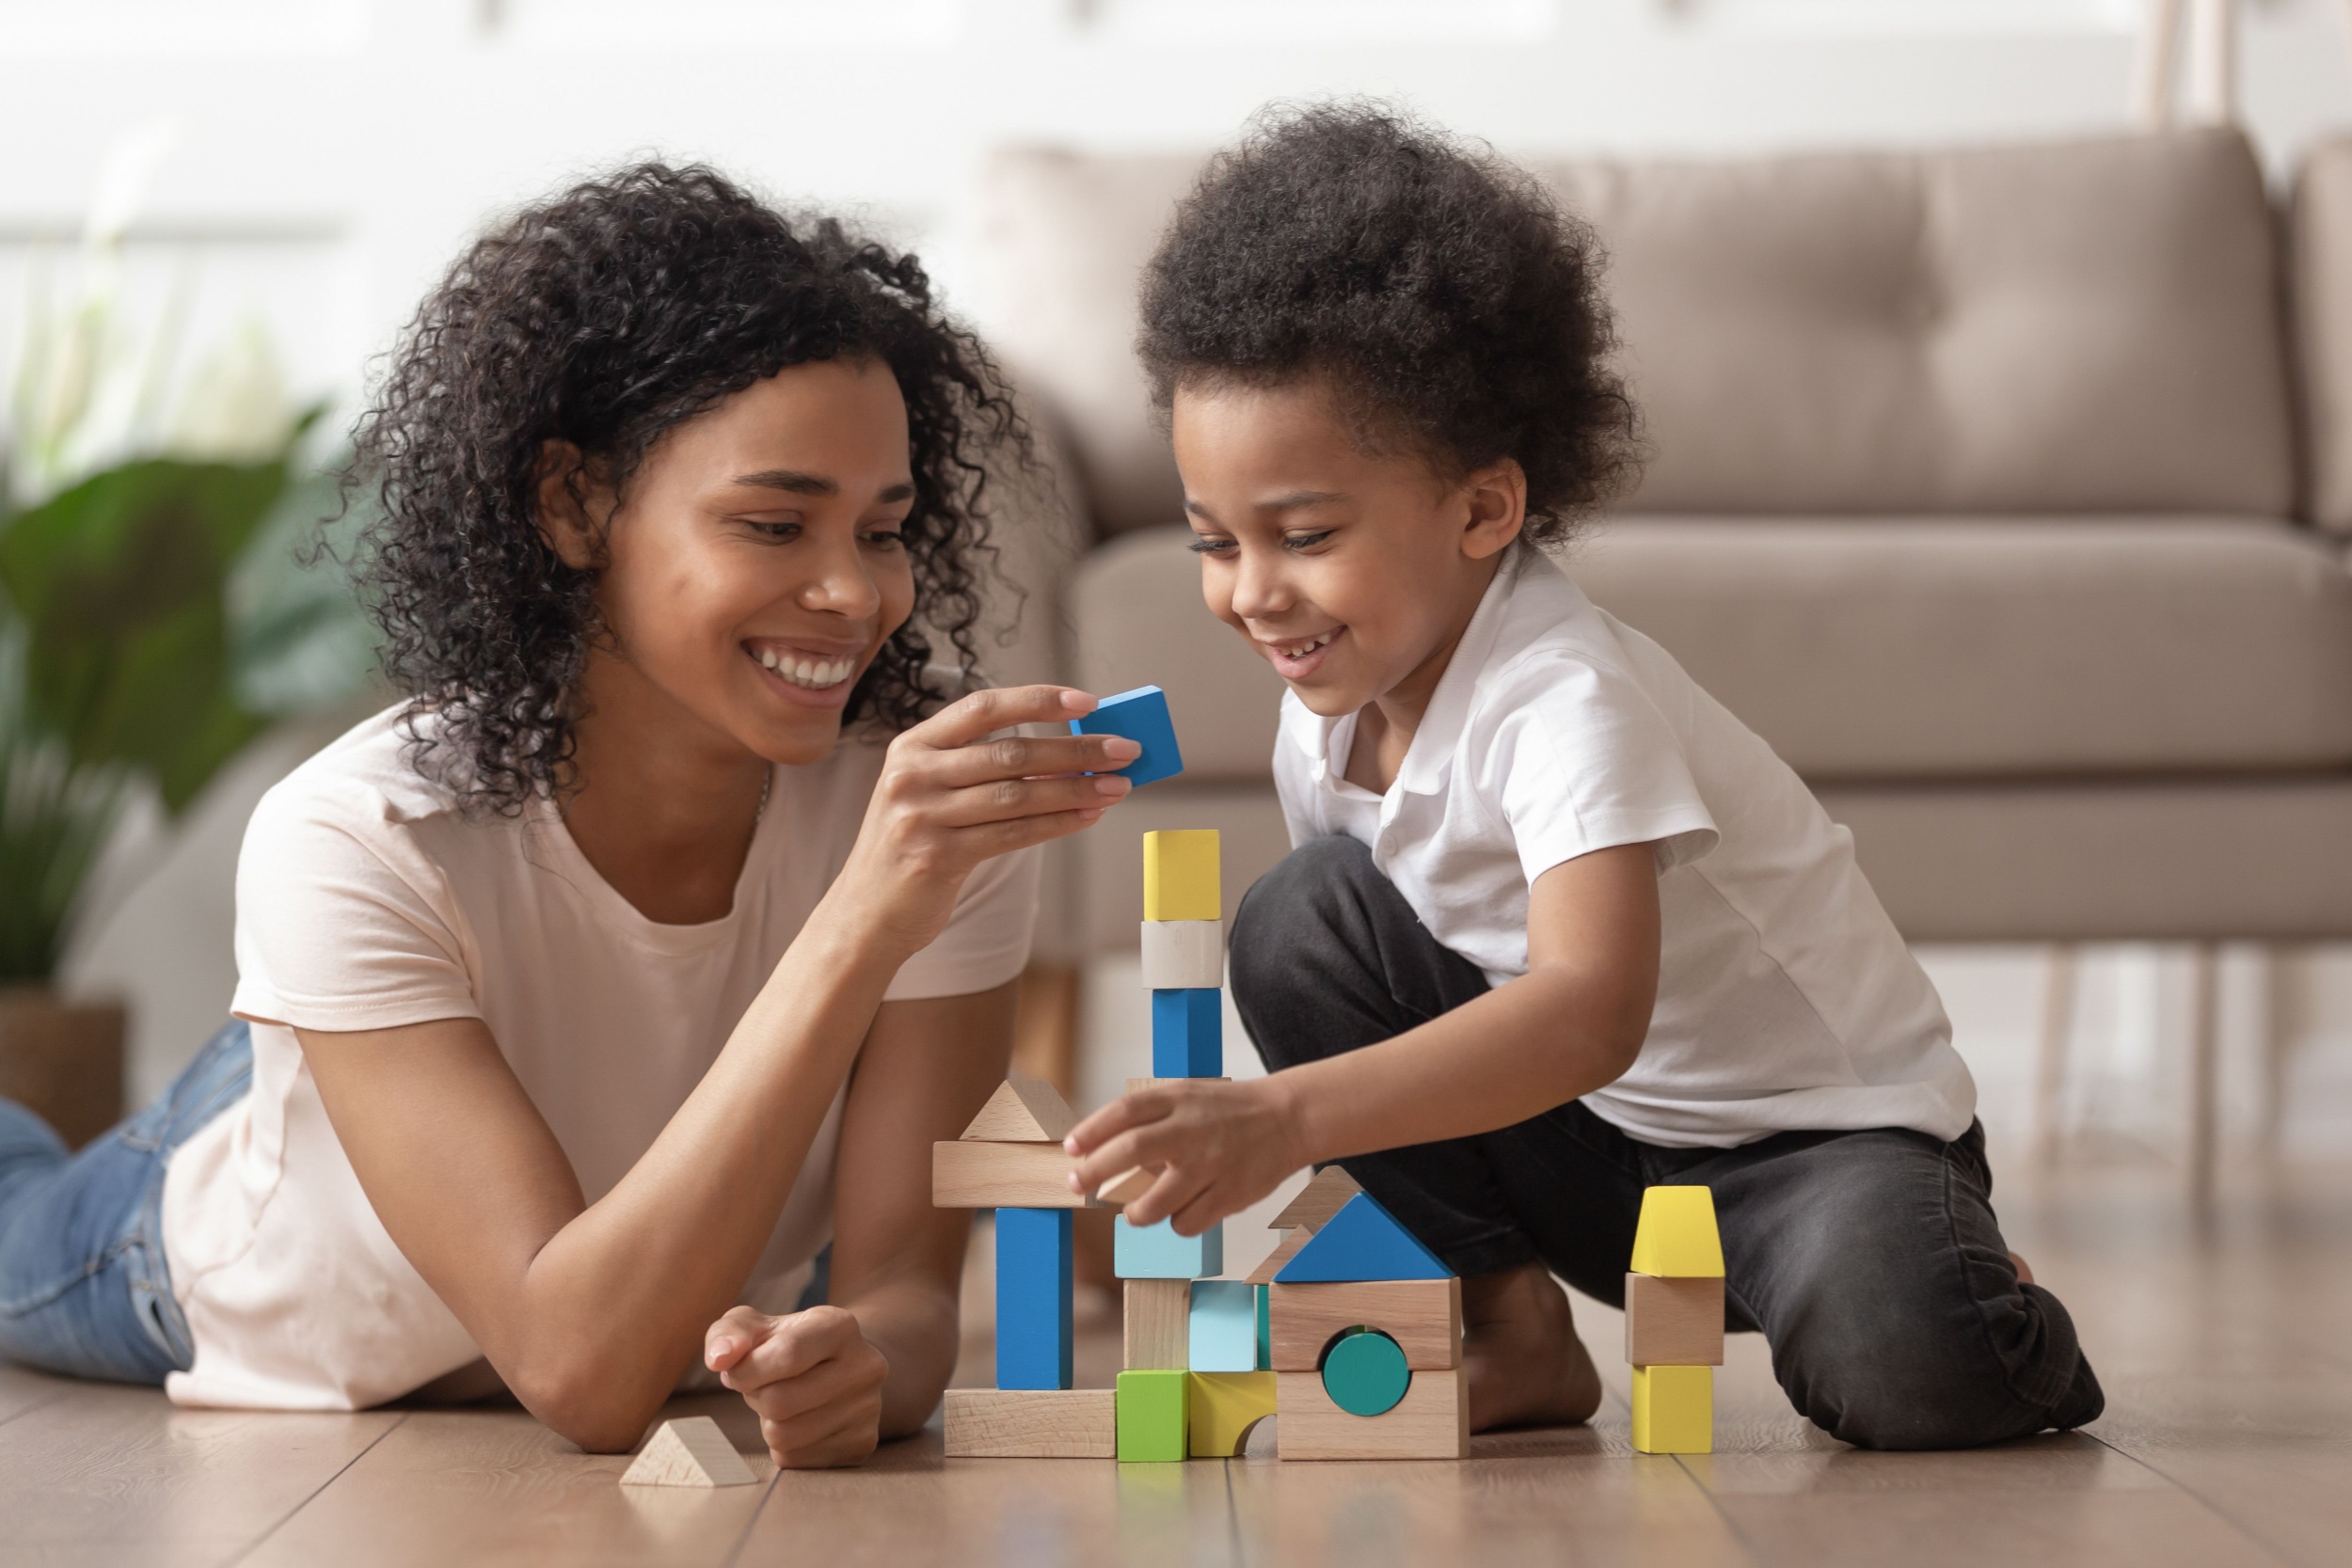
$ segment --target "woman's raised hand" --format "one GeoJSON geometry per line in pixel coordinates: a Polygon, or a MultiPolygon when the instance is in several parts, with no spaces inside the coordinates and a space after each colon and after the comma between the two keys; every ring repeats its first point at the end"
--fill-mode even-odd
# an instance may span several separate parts
{"type": "Polygon", "coordinates": [[[1132,787],[1123,776],[1104,771],[1133,762],[1141,752],[1137,742],[1111,735],[1028,736],[1001,733],[1029,722],[1061,725],[1094,709],[1097,700],[1082,691],[1052,685],[976,691],[894,738],[855,845],[830,897],[846,896],[911,952],[930,942],[946,925],[966,876],[985,859],[1069,834],[1094,822],[1132,787]]]}

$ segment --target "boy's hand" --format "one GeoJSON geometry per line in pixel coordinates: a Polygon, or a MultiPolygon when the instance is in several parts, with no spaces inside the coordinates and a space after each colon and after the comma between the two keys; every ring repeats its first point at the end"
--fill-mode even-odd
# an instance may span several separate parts
{"type": "Polygon", "coordinates": [[[1288,1092],[1276,1076],[1246,1082],[1165,1080],[1119,1099],[1078,1124],[1065,1139],[1065,1148],[1080,1161],[1071,1176],[1073,1190],[1092,1193],[1112,1178],[1138,1166],[1158,1169],[1158,1178],[1145,1194],[1124,1206],[1130,1225],[1143,1226],[1172,1217],[1177,1233],[1194,1236],[1267,1195],[1285,1178],[1308,1164],[1288,1092]]]}
{"type": "Polygon", "coordinates": [[[864,1337],[854,1315],[827,1305],[776,1317],[739,1305],[715,1323],[706,1336],[706,1363],[760,1416],[763,1438],[779,1468],[818,1468],[859,1465],[878,1445],[887,1358],[864,1337]]]}

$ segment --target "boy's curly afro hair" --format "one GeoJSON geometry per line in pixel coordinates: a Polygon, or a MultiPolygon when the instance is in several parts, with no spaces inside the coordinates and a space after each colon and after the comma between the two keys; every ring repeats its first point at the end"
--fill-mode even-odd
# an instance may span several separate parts
{"type": "Polygon", "coordinates": [[[381,508],[363,534],[356,570],[383,634],[386,673],[412,696],[412,760],[472,808],[509,812],[571,783],[577,681],[600,627],[594,594],[596,573],[567,568],[535,526],[535,476],[544,442],[573,442],[625,498],[629,477],[662,435],[755,383],[798,363],[868,356],[892,369],[908,408],[915,499],[902,533],[917,587],[914,615],[883,646],[853,691],[844,717],[904,729],[940,704],[928,631],[949,641],[965,677],[973,672],[986,530],[982,502],[991,460],[1009,452],[1025,465],[1028,436],[980,343],[942,316],[916,260],[849,233],[833,218],[788,218],[709,168],[646,162],[625,167],[522,210],[471,245],[418,309],[357,430],[346,486],[373,490],[381,508]],[[414,723],[426,711],[439,720],[430,732],[414,723]]]}
{"type": "Polygon", "coordinates": [[[1526,536],[1540,546],[1565,542],[1581,518],[1629,482],[1638,469],[1637,414],[1607,359],[1614,344],[1597,240],[1525,172],[1379,104],[1332,103],[1264,114],[1242,144],[1218,155],[1180,208],[1143,274],[1137,349],[1164,415],[1178,386],[1273,385],[1311,376],[1326,380],[1362,442],[1375,449],[1400,443],[1455,478],[1507,456],[1526,471],[1526,536]]]}

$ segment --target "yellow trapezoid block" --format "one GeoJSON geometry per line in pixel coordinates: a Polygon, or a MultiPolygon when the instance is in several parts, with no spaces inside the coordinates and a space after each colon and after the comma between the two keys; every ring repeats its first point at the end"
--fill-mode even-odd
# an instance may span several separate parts
{"type": "Polygon", "coordinates": [[[1705,1277],[1724,1275],[1724,1267],[1710,1190],[1701,1185],[1660,1185],[1645,1189],[1629,1268],[1632,1272],[1662,1277],[1705,1277]]]}

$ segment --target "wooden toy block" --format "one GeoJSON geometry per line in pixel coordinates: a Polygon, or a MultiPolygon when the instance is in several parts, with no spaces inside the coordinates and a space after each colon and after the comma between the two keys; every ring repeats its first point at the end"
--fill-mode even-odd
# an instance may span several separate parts
{"type": "Polygon", "coordinates": [[[1344,1331],[1326,1352],[1320,1372],[1325,1391],[1340,1408],[1356,1417],[1370,1418],[1385,1415],[1401,1402],[1410,1387],[1413,1377],[1403,1352],[1392,1338],[1377,1330],[1359,1327],[1344,1331]]]}
{"type": "Polygon", "coordinates": [[[1222,1073],[1222,994],[1217,989],[1155,989],[1152,993],[1152,1033],[1153,1075],[1162,1078],[1216,1078],[1222,1073]]]}
{"type": "Polygon", "coordinates": [[[1137,1166],[1113,1177],[1096,1192],[1096,1202],[1105,1206],[1121,1207],[1143,1196],[1159,1175],[1159,1167],[1137,1166]]]}
{"type": "Polygon", "coordinates": [[[1221,920],[1156,921],[1147,920],[1140,923],[1140,950],[1143,985],[1151,990],[1215,990],[1222,986],[1224,975],[1224,933],[1221,920]]]}
{"type": "Polygon", "coordinates": [[[1121,1214],[1114,1223],[1114,1274],[1119,1278],[1193,1279],[1217,1275],[1223,1272],[1222,1222],[1198,1236],[1177,1236],[1168,1219],[1142,1227],[1131,1226],[1121,1214]]]}
{"type": "Polygon", "coordinates": [[[1699,1365],[1721,1366],[1724,1361],[1724,1280],[1719,1276],[1661,1277],[1629,1272],[1625,1298],[1626,1362],[1637,1366],[1699,1365]]]}
{"type": "Polygon", "coordinates": [[[1629,1267],[1636,1273],[1663,1277],[1720,1276],[1725,1272],[1710,1190],[1701,1185],[1658,1185],[1645,1190],[1629,1267]]]}
{"type": "Polygon", "coordinates": [[[1117,1397],[1113,1388],[1053,1390],[948,1389],[945,1396],[945,1452],[947,1457],[1088,1458],[1109,1459],[1117,1457],[1117,1397]]]}
{"type": "Polygon", "coordinates": [[[1257,1370],[1256,1321],[1256,1290],[1244,1280],[1197,1279],[1189,1286],[1188,1369],[1198,1372],[1241,1373],[1257,1370]]]}
{"type": "Polygon", "coordinates": [[[995,1217],[995,1372],[999,1390],[1060,1390],[1073,1386],[1073,1214],[1069,1209],[999,1208],[995,1217]]]}
{"type": "Polygon", "coordinates": [[[945,1208],[1075,1208],[1100,1205],[1068,1189],[1068,1177],[1075,1163],[1058,1144],[959,1142],[934,1142],[933,1205],[945,1208]]]}
{"type": "Polygon", "coordinates": [[[753,1483],[757,1478],[714,1421],[706,1416],[663,1421],[620,1479],[622,1484],[715,1487],[753,1483]]]}
{"type": "Polygon", "coordinates": [[[1349,1415],[1331,1400],[1318,1372],[1277,1372],[1280,1457],[1284,1460],[1438,1459],[1468,1457],[1469,1442],[1466,1387],[1458,1369],[1413,1372],[1404,1398],[1384,1415],[1373,1418],[1349,1415]]]}
{"type": "Polygon", "coordinates": [[[1303,1227],[1284,1230],[1275,1249],[1247,1276],[1248,1282],[1262,1289],[1270,1285],[1280,1270],[1311,1240],[1312,1232],[1303,1227]]]}
{"type": "Polygon", "coordinates": [[[1138,787],[1181,773],[1184,766],[1163,689],[1155,686],[1145,686],[1103,699],[1091,714],[1069,721],[1072,734],[1116,734],[1139,742],[1143,752],[1134,762],[1113,771],[1122,772],[1138,787]]]}
{"type": "Polygon", "coordinates": [[[1123,1281],[1123,1368],[1130,1370],[1187,1369],[1189,1351],[1190,1280],[1180,1279],[1136,1278],[1123,1281]]]}
{"type": "Polygon", "coordinates": [[[1220,840],[1216,830],[1170,830],[1145,832],[1142,842],[1144,867],[1144,918],[1149,921],[1221,920],[1220,840]]]}
{"type": "Polygon", "coordinates": [[[1188,1372],[1170,1369],[1121,1371],[1117,1378],[1117,1458],[1122,1462],[1184,1461],[1188,1455],[1188,1372]]]}
{"type": "Polygon", "coordinates": [[[1079,1118],[1050,1083],[1015,1075],[1001,1084],[960,1137],[963,1141],[1060,1143],[1079,1118]]]}
{"type": "Polygon", "coordinates": [[[1240,1372],[1193,1372],[1187,1380],[1188,1454],[1198,1458],[1235,1457],[1242,1452],[1248,1429],[1262,1418],[1276,1414],[1278,1399],[1275,1373],[1255,1370],[1240,1372]]]}
{"type": "Polygon", "coordinates": [[[1346,1201],[1361,1190],[1360,1185],[1341,1166],[1334,1164],[1316,1172],[1306,1186],[1269,1222],[1269,1228],[1279,1230],[1302,1228],[1311,1233],[1327,1223],[1346,1201]]]}
{"type": "Polygon", "coordinates": [[[1460,1365],[1461,1328],[1460,1280],[1451,1278],[1295,1284],[1275,1283],[1270,1287],[1271,1364],[1277,1371],[1316,1370],[1324,1353],[1336,1337],[1351,1327],[1368,1326],[1390,1336],[1405,1353],[1406,1365],[1415,1370],[1452,1368],[1460,1365]]]}
{"type": "Polygon", "coordinates": [[[1276,1275],[1276,1283],[1445,1278],[1450,1271],[1366,1192],[1353,1195],[1276,1275]]]}
{"type": "Polygon", "coordinates": [[[1270,1284],[1250,1281],[1254,1298],[1256,1350],[1256,1369],[1260,1370],[1273,1370],[1271,1345],[1270,1284]]]}
{"type": "Polygon", "coordinates": [[[1711,1451],[1711,1398],[1712,1368],[1706,1366],[1636,1366],[1631,1375],[1632,1445],[1637,1451],[1647,1453],[1707,1453],[1711,1451]]]}

